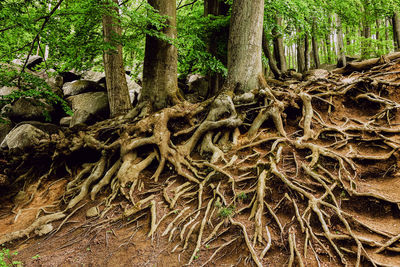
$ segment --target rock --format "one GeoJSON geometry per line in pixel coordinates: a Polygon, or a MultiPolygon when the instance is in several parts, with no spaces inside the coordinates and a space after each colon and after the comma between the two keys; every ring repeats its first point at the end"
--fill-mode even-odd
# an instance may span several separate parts
{"type": "Polygon", "coordinates": [[[187,79],[188,91],[190,93],[194,93],[203,98],[206,98],[208,93],[208,82],[207,78],[199,74],[195,74],[191,75],[188,75],[187,79]]]}
{"type": "Polygon", "coordinates": [[[131,103],[135,104],[138,102],[141,92],[142,87],[133,80],[131,78],[129,75],[126,75],[126,79],[129,92],[130,99],[131,103]]]}
{"type": "Polygon", "coordinates": [[[95,217],[99,215],[99,210],[97,206],[96,206],[94,207],[93,207],[87,210],[86,215],[88,218],[95,217]]]}
{"type": "Polygon", "coordinates": [[[43,62],[43,58],[39,56],[35,55],[34,56],[30,56],[27,63],[26,68],[30,70],[34,70],[35,67],[43,62]]]}
{"type": "Polygon", "coordinates": [[[1,88],[0,89],[0,96],[8,95],[14,92],[20,90],[16,87],[9,87],[5,86],[1,88]]]}
{"type": "Polygon", "coordinates": [[[49,223],[49,224],[42,225],[40,226],[36,229],[35,229],[34,233],[39,236],[41,236],[45,235],[49,233],[54,229],[53,225],[49,223]]]}
{"type": "Polygon", "coordinates": [[[81,75],[78,75],[72,72],[68,71],[66,72],[60,72],[59,75],[63,79],[63,83],[72,82],[78,80],[82,79],[81,78],[81,75]]]}
{"type": "Polygon", "coordinates": [[[88,71],[82,75],[82,77],[84,80],[88,80],[93,81],[99,83],[99,81],[103,79],[105,80],[105,74],[100,72],[90,71],[88,71]]]}
{"type": "Polygon", "coordinates": [[[59,125],[60,123],[60,126],[66,127],[69,127],[71,122],[72,118],[70,115],[69,117],[65,117],[61,118],[59,125]]]}
{"type": "Polygon", "coordinates": [[[40,121],[44,122],[49,120],[55,115],[55,111],[54,107],[48,104],[41,100],[29,98],[22,97],[13,103],[4,107],[4,115],[10,118],[13,122],[30,121],[40,121]]]}
{"type": "Polygon", "coordinates": [[[74,114],[71,121],[71,127],[77,124],[83,123],[90,124],[101,119],[106,119],[109,115],[109,107],[107,93],[105,92],[90,92],[69,97],[67,100],[71,103],[74,114]]]}
{"type": "Polygon", "coordinates": [[[330,74],[329,71],[328,71],[324,69],[314,69],[312,70],[306,71],[303,75],[303,80],[311,80],[324,79],[328,78],[330,74]]]}
{"type": "Polygon", "coordinates": [[[16,127],[11,131],[8,134],[3,141],[0,146],[1,148],[18,149],[24,150],[40,143],[41,141],[49,139],[49,135],[41,130],[29,124],[25,124],[20,126],[16,127]]]}
{"type": "Polygon", "coordinates": [[[54,134],[58,134],[60,130],[60,127],[54,124],[41,122],[37,121],[25,121],[17,124],[14,128],[23,125],[28,124],[33,126],[46,133],[50,135],[54,134]]]}
{"type": "Polygon", "coordinates": [[[78,80],[80,81],[76,81],[65,83],[63,86],[63,92],[65,97],[78,95],[79,94],[90,92],[98,92],[105,91],[105,88],[101,86],[97,83],[93,81],[85,80],[78,80]]]}
{"type": "Polygon", "coordinates": [[[13,129],[13,125],[12,122],[9,122],[5,123],[0,123],[0,144],[1,144],[9,132],[13,129]]]}

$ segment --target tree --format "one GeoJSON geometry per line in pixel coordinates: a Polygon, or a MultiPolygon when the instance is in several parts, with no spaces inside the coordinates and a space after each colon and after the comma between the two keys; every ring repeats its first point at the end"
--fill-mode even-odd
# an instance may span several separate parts
{"type": "Polygon", "coordinates": [[[176,27],[176,0],[148,0],[148,3],[162,15],[166,16],[165,23],[167,26],[162,28],[161,31],[170,40],[162,39],[159,37],[147,35],[146,37],[145,54],[143,72],[143,79],[142,100],[149,103],[153,110],[158,110],[168,106],[179,102],[178,93],[177,68],[177,47],[172,43],[177,36],[176,27]]]}
{"type": "Polygon", "coordinates": [[[228,46],[228,70],[227,85],[232,88],[235,88],[237,93],[243,93],[259,87],[259,79],[262,74],[262,64],[261,60],[262,46],[263,19],[264,5],[264,0],[246,1],[248,0],[237,0],[233,2],[230,28],[228,46]]]}
{"type": "Polygon", "coordinates": [[[103,52],[103,57],[106,80],[107,91],[111,117],[127,113],[131,108],[131,104],[125,74],[122,51],[122,45],[120,41],[122,30],[120,24],[118,6],[118,0],[114,0],[111,2],[104,2],[105,8],[102,18],[103,32],[104,40],[110,47],[103,52]]]}

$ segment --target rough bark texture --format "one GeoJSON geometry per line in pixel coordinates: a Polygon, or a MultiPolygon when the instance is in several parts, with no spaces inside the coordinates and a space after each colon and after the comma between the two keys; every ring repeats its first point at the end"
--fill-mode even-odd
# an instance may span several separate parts
{"type": "MultiPolygon", "coordinates": [[[[158,110],[173,104],[179,102],[177,95],[178,86],[177,77],[177,48],[173,45],[169,43],[152,36],[146,36],[145,55],[143,73],[143,79],[142,100],[149,102],[154,110],[158,110]]],[[[165,27],[162,31],[167,37],[175,39],[177,35],[176,26],[176,0],[148,0],[148,3],[157,10],[158,10],[160,15],[169,16],[166,22],[169,27],[165,27]]]]}
{"type": "MultiPolygon", "coordinates": [[[[110,6],[106,6],[108,13],[104,14],[102,18],[103,30],[103,34],[105,42],[110,43],[114,48],[104,51],[103,55],[103,59],[106,77],[106,81],[111,117],[127,113],[131,109],[131,105],[125,74],[122,51],[122,45],[115,39],[123,33],[117,17],[118,15],[118,8],[110,6]]],[[[113,0],[114,3],[118,4],[118,0],[113,0]]]]}
{"type": "Polygon", "coordinates": [[[395,50],[400,49],[400,17],[398,12],[394,12],[393,19],[393,34],[394,38],[395,50]]]}
{"type": "Polygon", "coordinates": [[[309,38],[308,34],[306,34],[304,40],[304,57],[305,61],[304,62],[304,71],[308,71],[309,70],[310,62],[310,53],[309,38]]]}
{"type": "MultiPolygon", "coordinates": [[[[223,15],[223,16],[227,15],[228,9],[229,11],[229,6],[223,2],[216,0],[204,0],[204,16],[212,15],[217,16],[223,15]]],[[[206,78],[208,78],[209,88],[209,96],[213,96],[217,94],[222,86],[223,78],[221,74],[211,74],[206,78]]],[[[211,55],[217,56],[218,38],[220,36],[220,32],[213,32],[210,37],[208,41],[208,50],[211,55]]],[[[224,29],[227,30],[229,29],[224,29]]]]}
{"type": "Polygon", "coordinates": [[[271,70],[274,75],[275,78],[279,78],[280,77],[282,73],[281,72],[277,66],[275,59],[272,54],[271,50],[270,49],[270,45],[268,40],[266,37],[265,32],[263,32],[262,39],[262,45],[263,51],[268,60],[268,63],[271,70]]]}
{"type": "Polygon", "coordinates": [[[338,46],[337,49],[337,53],[338,61],[341,62],[341,66],[346,66],[347,62],[346,63],[346,58],[344,49],[344,45],[343,36],[341,19],[340,19],[339,15],[336,15],[337,37],[338,46]]]}
{"type": "Polygon", "coordinates": [[[312,44],[313,58],[315,67],[317,70],[320,66],[319,49],[317,40],[315,35],[313,33],[312,40],[312,44]]]}
{"type": "Polygon", "coordinates": [[[303,73],[305,70],[305,55],[304,38],[303,40],[302,38],[298,40],[297,51],[297,59],[298,71],[299,73],[303,73]]]}
{"type": "Polygon", "coordinates": [[[274,46],[274,54],[277,64],[277,65],[281,72],[285,72],[287,69],[286,59],[284,51],[283,39],[281,34],[280,33],[277,28],[282,26],[282,18],[276,16],[275,19],[277,27],[274,27],[273,32],[274,38],[273,42],[274,46]]]}
{"type": "Polygon", "coordinates": [[[258,87],[259,81],[259,75],[262,75],[261,48],[262,42],[264,0],[256,0],[252,1],[242,0],[236,0],[233,4],[232,9],[231,22],[228,46],[228,70],[227,86],[236,88],[239,93],[247,92],[258,87]]]}

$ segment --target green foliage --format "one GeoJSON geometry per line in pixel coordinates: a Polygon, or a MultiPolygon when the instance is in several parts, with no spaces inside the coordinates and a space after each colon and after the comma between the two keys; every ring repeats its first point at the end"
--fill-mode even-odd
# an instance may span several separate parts
{"type": "Polygon", "coordinates": [[[237,197],[238,199],[243,201],[248,199],[248,195],[244,192],[241,192],[241,193],[237,195],[237,197]]]}
{"type": "Polygon", "coordinates": [[[5,248],[2,248],[2,250],[0,250],[0,267],[5,267],[18,266],[22,266],[22,262],[18,261],[14,261],[13,262],[12,257],[18,255],[18,252],[10,253],[10,250],[5,248]],[[11,262],[11,265],[8,263],[11,262]]]}
{"type": "Polygon", "coordinates": [[[178,26],[178,39],[177,43],[178,51],[178,72],[185,76],[190,73],[200,73],[204,75],[210,73],[219,73],[226,77],[227,71],[226,67],[227,59],[227,42],[228,36],[229,16],[212,16],[204,17],[203,3],[200,2],[194,5],[191,9],[180,9],[177,16],[178,26]],[[207,50],[208,42],[212,37],[217,44],[215,57],[207,50]]]}
{"type": "Polygon", "coordinates": [[[221,207],[219,211],[218,215],[223,218],[227,218],[233,215],[235,208],[234,206],[230,206],[228,207],[221,207]]]}

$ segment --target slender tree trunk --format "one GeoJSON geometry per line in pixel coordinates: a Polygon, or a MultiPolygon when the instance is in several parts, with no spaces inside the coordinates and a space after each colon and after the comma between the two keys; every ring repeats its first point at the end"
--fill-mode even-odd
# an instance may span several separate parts
{"type": "Polygon", "coordinates": [[[313,56],[314,64],[316,69],[320,68],[320,64],[319,51],[318,43],[316,37],[314,33],[312,36],[312,46],[313,56]]]}
{"type": "Polygon", "coordinates": [[[381,25],[381,21],[378,19],[376,19],[376,33],[377,47],[377,51],[379,52],[375,53],[378,55],[382,53],[384,53],[382,44],[382,40],[380,32],[381,25]]]}
{"type": "Polygon", "coordinates": [[[277,64],[278,68],[280,69],[282,73],[286,71],[287,69],[286,60],[284,52],[283,38],[281,33],[279,31],[278,27],[282,27],[282,18],[278,16],[275,17],[275,18],[277,27],[273,27],[273,32],[274,38],[273,42],[274,46],[274,54],[277,64]]]}
{"type": "Polygon", "coordinates": [[[264,0],[255,0],[251,1],[245,0],[236,0],[233,2],[228,45],[228,70],[227,85],[230,89],[235,88],[237,93],[243,93],[259,87],[259,83],[260,75],[262,75],[262,64],[261,60],[262,46],[263,19],[264,11],[264,0]]]}
{"type": "Polygon", "coordinates": [[[332,61],[331,56],[331,47],[330,36],[331,35],[327,34],[325,36],[325,43],[326,47],[327,59],[329,65],[332,61]]]}
{"type": "Polygon", "coordinates": [[[337,67],[343,67],[347,65],[346,58],[344,48],[343,34],[342,30],[342,26],[341,19],[339,15],[336,15],[337,42],[338,42],[337,46],[338,58],[338,62],[337,67]]]}
{"type": "MultiPolygon", "coordinates": [[[[389,40],[389,22],[387,17],[385,17],[385,40],[389,40]]],[[[386,55],[389,51],[389,46],[387,42],[385,44],[385,53],[386,55]]]]}
{"type": "MultiPolygon", "coordinates": [[[[119,12],[117,7],[110,4],[104,4],[107,12],[102,16],[103,32],[103,37],[105,42],[111,44],[113,48],[111,48],[103,52],[103,59],[106,78],[106,83],[111,117],[127,113],[131,109],[131,105],[125,74],[122,51],[122,44],[116,39],[123,33],[120,25],[120,21],[117,19],[119,12]]],[[[118,0],[113,0],[114,4],[118,4],[118,0]]]]}
{"type": "Polygon", "coordinates": [[[297,63],[298,71],[299,73],[303,73],[305,70],[305,53],[304,40],[303,38],[299,38],[297,44],[298,42],[297,49],[297,63]]]}
{"type": "MultiPolygon", "coordinates": [[[[229,11],[229,6],[223,2],[218,0],[204,0],[204,16],[213,15],[217,16],[220,15],[227,15],[228,9],[229,11]]],[[[222,86],[223,78],[221,74],[207,74],[209,88],[208,89],[208,97],[213,96],[217,94],[222,86]]],[[[217,56],[217,51],[218,43],[217,45],[219,35],[218,31],[211,34],[211,35],[208,41],[208,50],[211,55],[217,56]]]]}
{"type": "Polygon", "coordinates": [[[396,11],[395,10],[393,17],[393,28],[394,44],[395,50],[400,49],[400,17],[398,12],[396,11]]]}
{"type": "MultiPolygon", "coordinates": [[[[178,96],[177,73],[177,48],[172,44],[152,36],[146,35],[145,55],[143,73],[143,79],[142,100],[149,102],[154,110],[158,110],[177,103],[179,102],[178,96]]],[[[176,0],[148,0],[149,4],[158,11],[160,15],[167,16],[166,23],[168,27],[163,28],[162,31],[167,37],[175,39],[177,35],[176,26],[176,0]]]]}
{"type": "Polygon", "coordinates": [[[306,34],[304,40],[304,71],[308,71],[310,66],[310,51],[309,38],[308,34],[306,34]]]}
{"type": "Polygon", "coordinates": [[[274,75],[275,78],[279,78],[281,76],[281,72],[277,66],[277,65],[273,56],[270,49],[270,45],[265,33],[265,31],[263,31],[262,41],[262,45],[263,51],[268,60],[269,65],[270,69],[274,75]]]}

